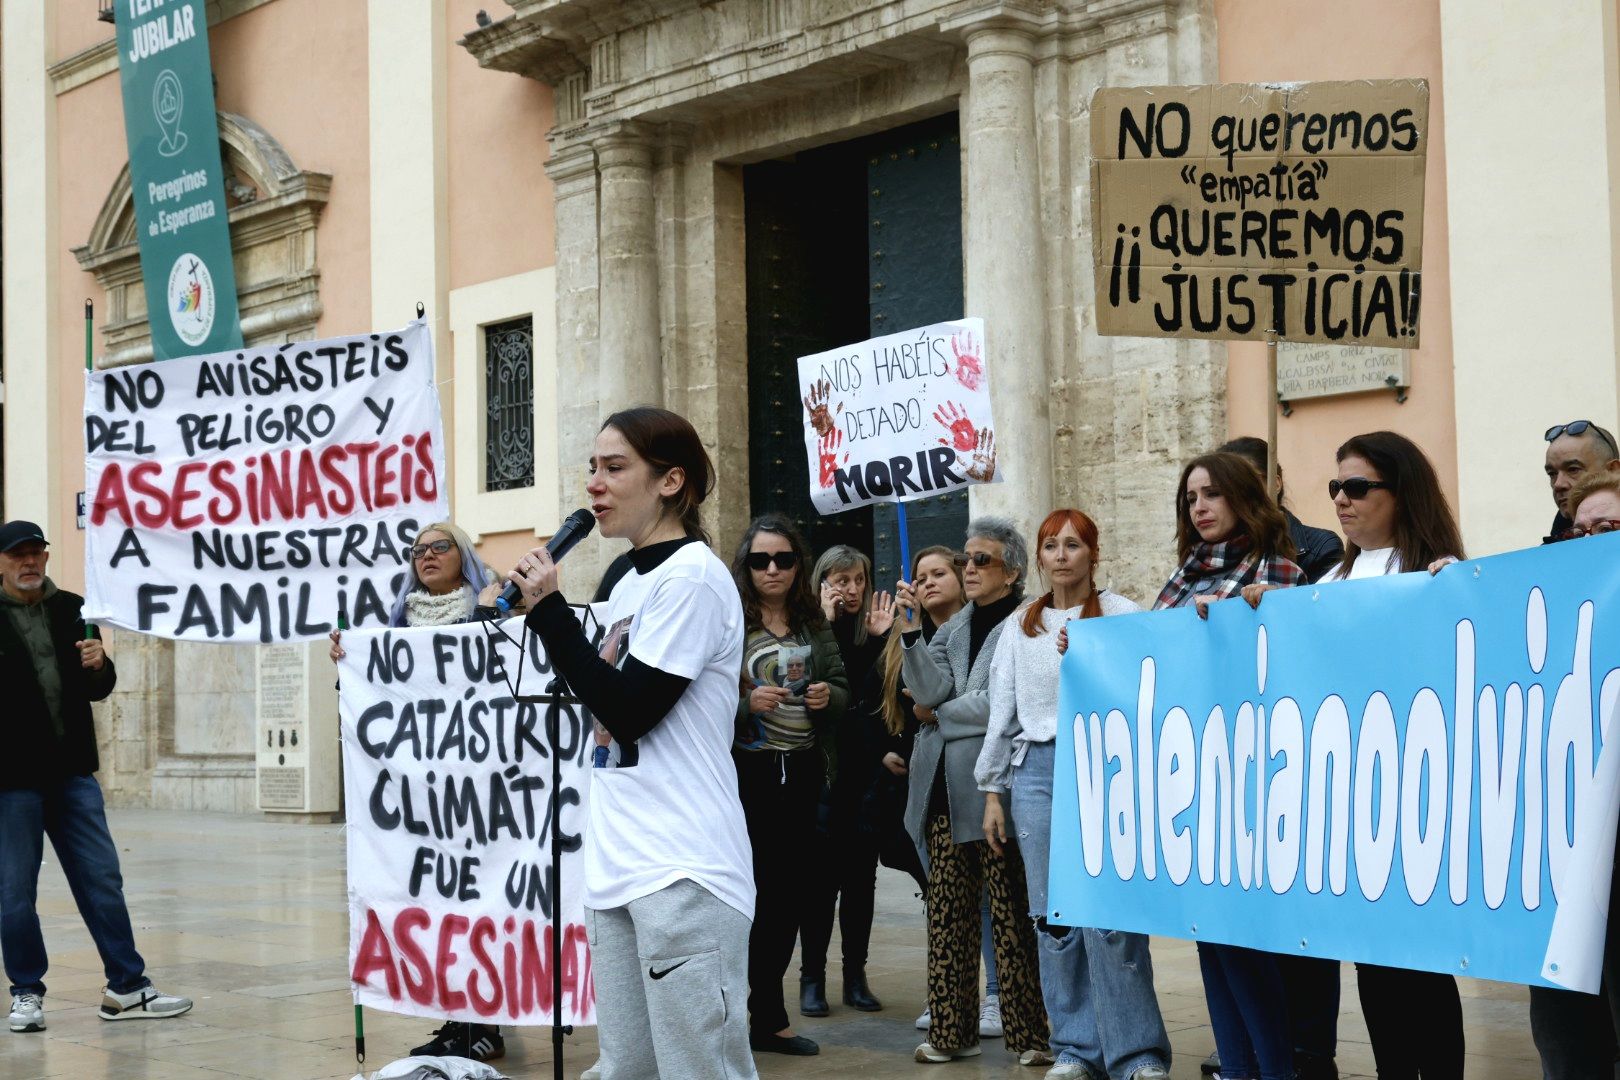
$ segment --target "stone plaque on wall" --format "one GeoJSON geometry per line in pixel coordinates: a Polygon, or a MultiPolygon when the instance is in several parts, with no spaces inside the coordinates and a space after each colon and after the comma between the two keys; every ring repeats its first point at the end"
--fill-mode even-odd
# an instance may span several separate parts
{"type": "Polygon", "coordinates": [[[1277,381],[1277,392],[1280,399],[1290,401],[1334,395],[1410,386],[1410,350],[1362,345],[1334,345],[1283,341],[1279,343],[1277,381]]]}
{"type": "Polygon", "coordinates": [[[255,651],[257,800],[260,810],[327,815],[337,810],[338,758],[335,674],[324,643],[259,646],[255,651]]]}

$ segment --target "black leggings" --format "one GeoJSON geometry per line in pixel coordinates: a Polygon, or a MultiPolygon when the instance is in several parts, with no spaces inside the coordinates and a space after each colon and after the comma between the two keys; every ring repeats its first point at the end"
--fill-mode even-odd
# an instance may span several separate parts
{"type": "Polygon", "coordinates": [[[803,908],[804,857],[813,840],[816,808],[825,770],[825,758],[819,750],[810,748],[790,753],[733,750],[739,789],[751,845],[756,896],[756,912],[749,938],[750,1029],[754,1034],[773,1034],[789,1026],[781,985],[791,959],[803,908]]]}
{"type": "Polygon", "coordinates": [[[1462,1080],[1465,1048],[1460,997],[1453,975],[1358,963],[1358,993],[1370,1036],[1378,1080],[1462,1080]]]}
{"type": "Polygon", "coordinates": [[[863,968],[867,960],[873,918],[878,845],[872,833],[855,828],[829,833],[818,833],[814,842],[813,870],[800,932],[802,979],[824,980],[835,906],[841,935],[842,963],[846,971],[863,968]]]}

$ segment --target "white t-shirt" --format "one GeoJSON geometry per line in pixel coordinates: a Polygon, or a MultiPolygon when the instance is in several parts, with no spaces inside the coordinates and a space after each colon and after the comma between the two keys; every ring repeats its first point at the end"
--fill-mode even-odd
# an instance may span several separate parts
{"type": "Polygon", "coordinates": [[[1342,568],[1337,566],[1322,578],[1323,583],[1328,582],[1376,577],[1402,572],[1398,555],[1393,547],[1377,549],[1364,549],[1357,556],[1352,565],[1348,575],[1342,574],[1342,568]]]}
{"type": "Polygon", "coordinates": [[[637,743],[634,765],[592,769],[584,858],[585,906],[595,910],[618,908],[685,878],[694,881],[751,919],[755,908],[751,853],[731,751],[744,636],[743,609],[732,577],[705,544],[686,543],[645,575],[633,570],[616,584],[607,603],[609,629],[627,618],[628,653],[647,666],[693,680],[668,714],[637,743]]]}

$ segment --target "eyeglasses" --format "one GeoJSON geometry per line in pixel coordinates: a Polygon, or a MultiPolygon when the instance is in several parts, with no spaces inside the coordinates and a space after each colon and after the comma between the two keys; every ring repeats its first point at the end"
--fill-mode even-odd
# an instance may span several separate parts
{"type": "Polygon", "coordinates": [[[1615,454],[1620,455],[1620,448],[1613,437],[1604,429],[1590,420],[1577,420],[1564,424],[1556,425],[1547,429],[1544,435],[1544,440],[1550,443],[1564,435],[1579,436],[1591,429],[1615,454]]]}
{"type": "Polygon", "coordinates": [[[798,559],[797,553],[791,550],[772,553],[764,552],[748,552],[745,561],[749,569],[756,571],[765,571],[773,562],[778,569],[784,571],[791,570],[796,566],[798,559]]]}
{"type": "Polygon", "coordinates": [[[1387,482],[1370,480],[1362,477],[1353,477],[1344,481],[1333,479],[1328,482],[1328,491],[1331,499],[1336,499],[1342,490],[1351,500],[1365,499],[1372,489],[1394,490],[1394,485],[1387,482]]]}
{"type": "Polygon", "coordinates": [[[457,545],[451,539],[440,539],[427,544],[416,544],[410,548],[410,553],[413,560],[420,560],[430,551],[437,554],[445,554],[457,545]]]}
{"type": "Polygon", "coordinates": [[[1004,565],[1004,559],[984,552],[956,554],[953,559],[954,564],[959,567],[965,567],[971,564],[978,568],[1004,565]]]}
{"type": "Polygon", "coordinates": [[[1561,540],[1575,539],[1587,536],[1603,535],[1620,529],[1620,520],[1607,519],[1595,522],[1589,526],[1574,525],[1558,534],[1556,539],[1561,540]]]}

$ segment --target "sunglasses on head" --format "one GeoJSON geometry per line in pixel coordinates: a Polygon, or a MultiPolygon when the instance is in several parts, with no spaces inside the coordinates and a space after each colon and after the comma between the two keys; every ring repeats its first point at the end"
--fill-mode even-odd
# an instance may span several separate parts
{"type": "Polygon", "coordinates": [[[960,553],[955,555],[953,559],[954,564],[959,567],[965,567],[971,564],[978,568],[1003,565],[1003,559],[985,552],[977,552],[973,553],[960,553]]]}
{"type": "Polygon", "coordinates": [[[1544,434],[1544,440],[1550,443],[1564,435],[1579,436],[1591,430],[1614,452],[1620,453],[1614,438],[1604,429],[1590,420],[1578,420],[1550,427],[1544,434]]]}
{"type": "Polygon", "coordinates": [[[773,562],[779,570],[785,571],[793,569],[796,565],[798,557],[796,553],[791,550],[772,553],[764,552],[749,552],[746,557],[746,565],[753,571],[765,571],[773,562]]]}
{"type": "Polygon", "coordinates": [[[445,554],[455,547],[454,541],[447,539],[440,539],[427,544],[416,544],[410,548],[410,553],[413,560],[420,560],[430,551],[439,554],[445,554]]]}
{"type": "Polygon", "coordinates": [[[1370,480],[1362,477],[1353,477],[1344,481],[1333,479],[1328,482],[1329,499],[1336,499],[1342,490],[1351,500],[1360,500],[1366,497],[1372,489],[1393,490],[1393,485],[1387,482],[1370,480]]]}

